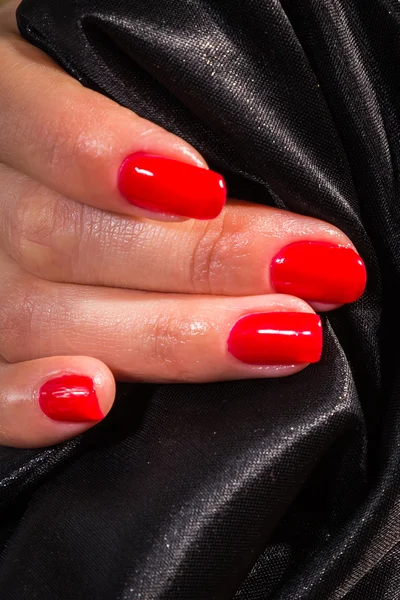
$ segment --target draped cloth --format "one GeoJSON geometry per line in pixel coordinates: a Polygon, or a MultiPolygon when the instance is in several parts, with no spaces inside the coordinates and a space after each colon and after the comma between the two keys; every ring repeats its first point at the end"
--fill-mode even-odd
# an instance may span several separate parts
{"type": "Polygon", "coordinates": [[[122,384],[114,408],[103,423],[74,440],[43,450],[0,449],[0,597],[9,600],[397,600],[400,596],[400,410],[399,311],[400,229],[399,193],[400,141],[400,3],[392,0],[23,0],[16,13],[22,36],[46,52],[77,80],[188,140],[226,178],[230,196],[295,211],[334,223],[351,238],[367,265],[369,286],[360,301],[324,316],[324,350],[321,362],[290,378],[175,385],[122,384]]]}

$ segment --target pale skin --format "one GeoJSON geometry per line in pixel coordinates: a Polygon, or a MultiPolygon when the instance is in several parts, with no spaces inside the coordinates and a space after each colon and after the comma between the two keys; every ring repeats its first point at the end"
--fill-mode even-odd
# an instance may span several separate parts
{"type": "Polygon", "coordinates": [[[332,225],[306,217],[230,199],[220,216],[211,221],[179,220],[146,213],[125,202],[118,193],[116,175],[125,156],[142,151],[205,167],[205,161],[191,145],[75,81],[46,55],[20,38],[14,14],[19,2],[10,2],[0,11],[0,434],[0,444],[23,447],[36,447],[57,443],[83,432],[94,424],[55,422],[42,413],[37,400],[38,390],[48,379],[72,372],[92,377],[102,411],[106,416],[115,400],[115,380],[158,382],[202,382],[292,375],[308,365],[254,366],[238,362],[227,351],[227,339],[232,326],[246,314],[270,311],[312,312],[336,307],[311,305],[301,299],[273,293],[268,266],[281,247],[303,239],[325,241],[351,246],[350,240],[332,225]]]}

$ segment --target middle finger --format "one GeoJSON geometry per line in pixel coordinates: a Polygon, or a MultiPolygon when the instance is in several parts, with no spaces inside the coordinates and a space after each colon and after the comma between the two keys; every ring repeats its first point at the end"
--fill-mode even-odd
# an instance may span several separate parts
{"type": "Polygon", "coordinates": [[[356,300],[365,289],[365,266],[346,234],[328,223],[273,208],[231,200],[218,218],[211,221],[192,221],[163,223],[105,212],[61,196],[8,167],[0,165],[0,178],[3,184],[0,201],[0,220],[5,249],[25,270],[38,277],[52,281],[163,292],[223,295],[255,295],[275,292],[291,294],[315,303],[323,303],[331,307],[356,300]]]}

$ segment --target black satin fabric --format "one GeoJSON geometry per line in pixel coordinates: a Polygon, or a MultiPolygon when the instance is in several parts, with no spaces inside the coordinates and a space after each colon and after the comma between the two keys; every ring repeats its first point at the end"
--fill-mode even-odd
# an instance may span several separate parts
{"type": "Polygon", "coordinates": [[[21,34],[55,59],[79,81],[190,141],[214,167],[225,174],[231,195],[317,217],[335,224],[351,237],[368,266],[368,290],[357,304],[345,307],[324,318],[325,348],[321,362],[288,379],[243,381],[201,385],[120,385],[116,406],[104,423],[77,439],[49,449],[28,451],[0,448],[0,596],[6,600],[228,600],[395,600],[400,598],[400,405],[399,318],[400,252],[399,207],[400,127],[400,4],[395,0],[22,0],[17,15],[21,34]]]}

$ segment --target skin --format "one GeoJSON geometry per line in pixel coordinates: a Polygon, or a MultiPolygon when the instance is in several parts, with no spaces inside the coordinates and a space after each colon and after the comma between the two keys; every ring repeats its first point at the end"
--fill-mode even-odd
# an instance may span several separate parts
{"type": "Polygon", "coordinates": [[[94,423],[69,424],[54,421],[43,415],[38,403],[39,388],[49,379],[72,372],[92,377],[102,410],[106,416],[114,401],[115,379],[156,382],[201,382],[290,375],[308,365],[281,367],[244,365],[227,352],[227,339],[232,326],[243,316],[257,312],[284,310],[310,312],[335,306],[310,306],[299,298],[274,294],[269,279],[269,262],[284,245],[301,240],[325,241],[351,246],[350,240],[335,227],[317,220],[266,207],[230,200],[221,215],[213,221],[176,220],[142,212],[122,199],[117,190],[117,171],[127,155],[139,151],[177,159],[206,168],[204,159],[184,141],[83,86],[63,72],[48,56],[19,37],[14,15],[18,2],[9,2],[0,13],[0,221],[0,444],[28,447],[51,445],[81,433],[94,423]]]}

